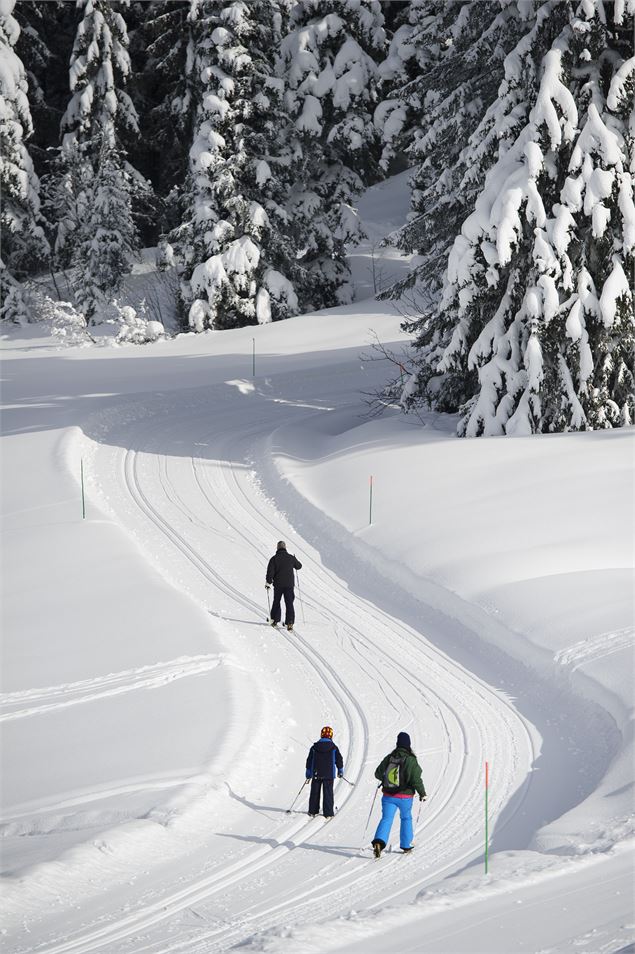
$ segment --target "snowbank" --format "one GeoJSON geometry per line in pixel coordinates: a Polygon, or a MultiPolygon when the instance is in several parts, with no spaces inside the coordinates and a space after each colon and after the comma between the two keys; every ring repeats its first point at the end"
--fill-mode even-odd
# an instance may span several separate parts
{"type": "MultiPolygon", "coordinates": [[[[275,431],[271,451],[277,472],[294,488],[292,513],[307,531],[331,538],[416,599],[460,621],[470,631],[536,671],[564,693],[590,699],[609,713],[622,737],[607,774],[591,798],[534,835],[534,848],[574,852],[607,848],[632,831],[632,662],[635,637],[633,571],[633,431],[629,430],[510,439],[456,440],[451,433],[452,422],[430,415],[425,429],[399,417],[360,423],[356,409],[314,414],[302,427],[286,426],[275,431]],[[369,475],[373,476],[372,526],[369,522],[369,475]],[[309,517],[303,501],[312,504],[309,517]]],[[[474,655],[481,653],[478,640],[473,643],[474,655]]]]}

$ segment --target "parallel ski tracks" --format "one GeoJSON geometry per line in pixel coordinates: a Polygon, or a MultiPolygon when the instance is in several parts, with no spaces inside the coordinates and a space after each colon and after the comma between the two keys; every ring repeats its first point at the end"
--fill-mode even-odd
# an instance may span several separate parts
{"type": "MultiPolygon", "coordinates": [[[[120,918],[117,922],[83,930],[74,937],[46,948],[48,954],[102,950],[135,936],[135,952],[171,952],[220,951],[255,932],[275,926],[283,913],[285,923],[314,918],[316,894],[333,909],[354,905],[364,898],[372,879],[372,890],[384,887],[386,899],[438,877],[474,856],[477,830],[473,811],[477,800],[471,775],[474,761],[487,752],[492,757],[532,759],[532,739],[523,720],[507,700],[449,660],[410,629],[392,618],[388,626],[382,614],[366,601],[343,590],[341,582],[312,557],[303,558],[312,578],[308,593],[303,590],[304,605],[312,612],[320,612],[324,625],[335,634],[341,654],[351,660],[368,679],[382,672],[384,700],[396,712],[408,710],[416,698],[442,726],[445,736],[440,786],[424,809],[419,833],[426,829],[425,874],[411,867],[398,870],[403,859],[386,857],[378,864],[355,856],[323,868],[317,884],[312,877],[304,891],[282,887],[279,898],[247,905],[228,923],[205,928],[204,921],[191,930],[181,924],[178,938],[153,940],[152,931],[157,925],[278,863],[294,848],[313,836],[323,827],[303,820],[276,827],[270,833],[277,845],[262,847],[120,918]],[[457,691],[462,688],[473,700],[473,713],[434,689],[431,669],[457,691]],[[478,749],[468,770],[465,757],[472,744],[478,749]],[[502,744],[492,742],[492,723],[503,738],[502,744]],[[357,620],[372,621],[372,639],[357,620]],[[407,654],[408,666],[400,661],[399,654],[407,654]],[[465,720],[473,722],[469,733],[465,720]]],[[[156,454],[124,450],[123,475],[126,491],[140,512],[217,591],[262,618],[262,607],[224,577],[163,513],[166,499],[185,522],[225,536],[178,494],[178,477],[169,473],[175,461],[160,454],[161,439],[156,439],[156,454]],[[140,471],[140,463],[155,469],[164,500],[153,501],[140,471]]],[[[281,520],[273,521],[248,495],[229,454],[221,455],[223,443],[253,441],[268,421],[253,421],[239,432],[211,433],[220,465],[212,469],[199,458],[191,458],[192,472],[205,505],[233,538],[240,537],[257,560],[279,533],[281,520]]],[[[301,630],[282,642],[286,652],[298,653],[340,705],[346,724],[358,775],[367,759],[370,728],[361,702],[307,633],[313,624],[298,624],[301,630]]],[[[360,787],[341,792],[340,809],[357,803],[360,818],[365,816],[373,788],[362,794],[360,787]]],[[[499,806],[511,795],[500,782],[499,806]]],[[[165,435],[166,417],[153,424],[165,435]]],[[[179,414],[169,424],[180,426],[179,414]]]]}
{"type": "MultiPolygon", "coordinates": [[[[411,632],[392,621],[389,628],[377,617],[374,608],[367,605],[363,608],[375,617],[374,625],[383,627],[386,645],[393,647],[392,654],[372,643],[359,627],[345,618],[351,615],[351,594],[342,595],[340,582],[321,566],[311,561],[312,586],[325,596],[318,606],[305,597],[305,604],[323,615],[325,623],[343,631],[342,649],[349,657],[354,654],[344,645],[348,643],[360,658],[365,654],[364,667],[368,673],[380,661],[382,675],[405,706],[406,700],[387,676],[387,669],[393,671],[417,693],[421,693],[421,676],[411,674],[430,665],[430,655],[440,657],[439,653],[427,647],[424,654],[413,644],[411,632]],[[409,667],[397,662],[393,641],[397,635],[411,662],[409,667]],[[329,602],[338,604],[336,612],[329,608],[329,602]],[[413,666],[412,656],[418,657],[419,666],[413,666]]],[[[247,495],[228,454],[212,472],[224,483],[225,487],[210,486],[210,467],[205,467],[201,472],[202,459],[191,459],[194,476],[207,504],[228,526],[233,534],[240,536],[261,561],[263,547],[279,533],[279,523],[269,520],[247,495]],[[239,498],[244,512],[250,512],[250,533],[228,513],[227,501],[239,498]],[[263,532],[254,537],[253,523],[258,523],[263,532]],[[222,512],[217,504],[220,499],[223,503],[222,512]]],[[[297,920],[309,913],[304,910],[316,892],[323,898],[331,895],[339,883],[346,882],[340,900],[350,899],[353,886],[360,887],[368,877],[372,877],[374,888],[383,880],[387,886],[394,884],[394,864],[399,859],[391,859],[379,872],[374,868],[371,875],[364,870],[353,875],[350,870],[339,871],[331,878],[325,878],[323,871],[319,884],[305,893],[310,899],[298,906],[298,895],[280,905],[267,905],[266,917],[260,909],[251,914],[246,909],[235,928],[196,933],[201,941],[205,938],[206,950],[217,950],[216,946],[208,946],[214,938],[225,946],[245,936],[245,928],[251,929],[251,923],[257,916],[259,929],[275,923],[281,907],[293,909],[293,920],[297,920]]],[[[446,812],[449,804],[453,803],[457,828],[463,833],[466,820],[474,815],[460,803],[454,804],[458,788],[465,771],[463,758],[454,759],[454,772],[450,760],[450,751],[467,751],[468,742],[457,708],[438,696],[427,680],[425,689],[428,705],[434,698],[435,708],[449,710],[455,723],[451,733],[446,725],[447,743],[443,773],[446,783],[444,797],[435,800],[435,807],[424,815],[426,829],[433,829],[435,821],[446,812]]],[[[447,845],[443,838],[443,847],[437,860],[429,844],[426,849],[426,874],[417,880],[407,875],[408,884],[425,883],[474,854],[474,847],[438,867],[435,863],[447,856],[447,845]]],[[[310,645],[302,634],[306,628],[301,626],[294,638],[294,644],[312,666],[317,659],[333,678],[339,678],[332,667],[317,650],[315,642],[310,645]]],[[[531,739],[526,727],[512,707],[496,693],[497,710],[502,701],[513,721],[516,734],[519,728],[527,748],[531,751],[531,739]]],[[[163,489],[175,487],[175,481],[168,477],[169,459],[160,458],[163,489]]],[[[495,693],[481,685],[479,689],[480,702],[489,710],[495,693]]],[[[251,606],[257,614],[259,607],[239,594],[245,606],[251,606]]],[[[253,436],[261,431],[261,424],[257,423],[248,429],[253,436]]],[[[190,510],[181,499],[175,503],[183,513],[190,510]]],[[[178,943],[164,950],[178,950],[182,946],[178,943]]],[[[366,602],[355,598],[356,605],[366,602]]],[[[184,943],[190,950],[191,939],[184,943]]],[[[285,921],[292,913],[287,910],[285,921]]],[[[349,868],[349,863],[339,867],[349,868]]],[[[474,684],[473,677],[466,675],[474,684]]]]}

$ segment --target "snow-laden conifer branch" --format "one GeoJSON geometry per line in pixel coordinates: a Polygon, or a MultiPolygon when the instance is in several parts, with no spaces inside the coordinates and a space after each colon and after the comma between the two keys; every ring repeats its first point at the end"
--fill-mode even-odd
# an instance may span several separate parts
{"type": "Polygon", "coordinates": [[[448,255],[445,283],[438,310],[426,320],[419,388],[410,389],[407,405],[425,395],[440,408],[463,410],[458,432],[469,436],[614,426],[630,421],[633,414],[633,361],[635,333],[632,290],[628,277],[633,270],[632,113],[626,108],[623,93],[630,75],[614,8],[600,4],[558,5],[546,2],[537,11],[530,29],[508,56],[498,104],[483,122],[503,130],[498,153],[448,255]]]}

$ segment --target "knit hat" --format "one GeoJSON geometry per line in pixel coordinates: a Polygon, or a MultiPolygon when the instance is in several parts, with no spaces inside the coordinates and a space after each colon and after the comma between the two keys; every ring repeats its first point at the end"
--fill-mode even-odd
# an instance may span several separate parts
{"type": "Polygon", "coordinates": [[[332,739],[333,737],[333,729],[329,726],[324,726],[321,731],[321,738],[325,738],[332,739]]]}
{"type": "Polygon", "coordinates": [[[282,540],[277,543],[277,550],[284,549],[286,550],[286,543],[282,540]]]}
{"type": "Polygon", "coordinates": [[[411,748],[411,740],[409,734],[405,732],[399,732],[397,739],[397,748],[411,748]]]}

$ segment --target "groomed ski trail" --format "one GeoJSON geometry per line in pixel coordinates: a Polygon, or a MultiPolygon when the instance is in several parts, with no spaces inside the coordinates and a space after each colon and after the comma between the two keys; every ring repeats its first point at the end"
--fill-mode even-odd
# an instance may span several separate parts
{"type": "MultiPolygon", "coordinates": [[[[278,507],[258,490],[250,461],[256,461],[272,429],[315,409],[262,398],[246,413],[242,394],[219,386],[195,393],[184,401],[182,392],[131,409],[123,429],[112,421],[108,444],[94,445],[93,466],[116,514],[167,576],[207,606],[214,622],[244,636],[241,645],[227,647],[242,669],[258,669],[272,649],[277,655],[278,690],[283,693],[292,678],[302,694],[316,700],[310,734],[319,729],[325,711],[330,712],[354,788],[341,783],[336,798],[340,811],[330,824],[285,815],[258,836],[256,846],[209,856],[206,835],[219,828],[218,819],[210,818],[197,855],[181,868],[178,889],[164,872],[142,891],[129,893],[126,906],[51,935],[47,953],[129,950],[131,942],[136,952],[223,951],[260,930],[312,920],[406,895],[466,863],[482,851],[482,764],[486,758],[501,769],[491,803],[492,823],[519,785],[525,784],[534,753],[530,731],[510,702],[426,642],[425,636],[382,612],[380,592],[374,605],[359,597],[321,563],[318,551],[291,528],[278,507]],[[431,798],[424,805],[416,834],[418,864],[402,865],[400,855],[375,860],[358,857],[362,828],[375,787],[373,767],[405,727],[415,738],[431,798]],[[254,641],[252,625],[265,618],[264,567],[277,538],[284,536],[303,562],[301,593],[307,621],[296,602],[298,629],[292,634],[261,628],[267,651],[254,641]],[[210,428],[209,406],[220,408],[210,428]],[[164,450],[179,445],[179,455],[164,450]]],[[[259,803],[270,804],[269,779],[255,776],[243,817],[244,836],[249,844],[249,819],[259,803]]],[[[365,837],[369,841],[379,813],[376,809],[365,837]]],[[[296,772],[302,774],[304,755],[298,752],[296,772]]],[[[297,788],[283,778],[279,792],[297,788]]]]}

